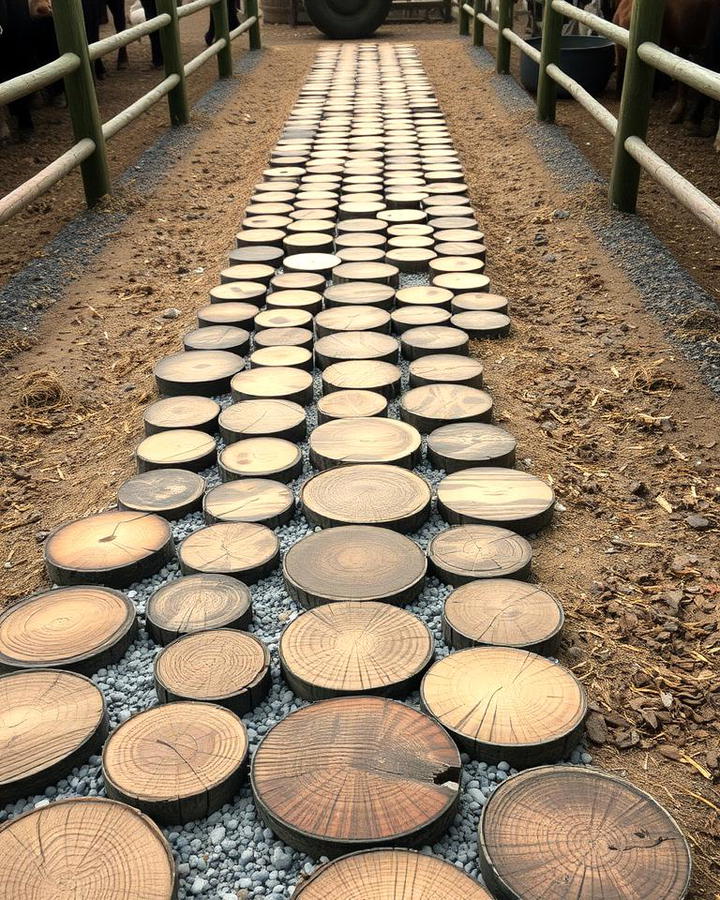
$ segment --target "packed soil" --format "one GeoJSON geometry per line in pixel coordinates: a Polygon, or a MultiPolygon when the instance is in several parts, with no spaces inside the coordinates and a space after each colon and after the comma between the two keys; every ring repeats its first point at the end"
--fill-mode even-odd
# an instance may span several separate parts
{"type": "MultiPolygon", "coordinates": [[[[527,113],[509,114],[448,26],[406,26],[384,30],[381,39],[416,42],[462,158],[472,198],[485,231],[493,289],[510,297],[514,332],[505,340],[472,346],[484,362],[499,421],[518,437],[522,464],[554,485],[560,505],[554,526],[534,540],[536,579],[562,600],[568,617],[560,657],[586,685],[591,704],[588,732],[595,763],[648,789],[680,822],[694,851],[694,898],[720,895],[720,793],[717,788],[720,630],[716,605],[720,589],[718,525],[717,403],[693,367],[675,352],[631,283],[615,268],[588,225],[594,216],[606,215],[605,197],[562,193],[521,129],[527,113]]],[[[34,347],[3,363],[0,414],[3,421],[0,547],[2,594],[10,601],[44,585],[41,542],[51,527],[110,505],[121,482],[134,471],[133,449],[141,437],[141,412],[155,395],[151,369],[158,357],[175,351],[217,276],[250,194],[322,39],[307,29],[296,34],[280,27],[265,29],[267,52],[186,156],[172,165],[154,193],[132,198],[133,210],[110,244],[45,314],[34,347]],[[169,306],[180,310],[177,318],[162,318],[169,306]]]]}

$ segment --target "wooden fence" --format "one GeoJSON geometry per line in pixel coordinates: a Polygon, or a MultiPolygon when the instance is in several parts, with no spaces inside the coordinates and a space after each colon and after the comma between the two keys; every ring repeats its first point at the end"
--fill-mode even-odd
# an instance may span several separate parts
{"type": "Polygon", "coordinates": [[[537,119],[544,122],[555,122],[557,85],[561,86],[591,114],[614,138],[614,151],[610,184],[610,199],[613,205],[624,212],[635,212],[641,171],[645,171],[714,233],[720,235],[720,207],[652,150],[646,142],[655,69],[720,102],[720,74],[681,58],[659,46],[665,0],[635,0],[629,31],[577,7],[564,0],[545,0],[541,49],[534,48],[513,31],[513,0],[499,0],[498,22],[486,15],[484,0],[476,0],[471,4],[460,0],[458,10],[460,34],[468,35],[473,22],[473,41],[476,46],[483,46],[485,26],[497,32],[496,66],[498,73],[507,74],[509,70],[511,46],[515,46],[539,65],[537,100],[537,119]],[[617,118],[559,67],[563,16],[581,23],[626,49],[627,59],[619,113],[617,118]]]}
{"type": "Polygon", "coordinates": [[[219,78],[231,78],[233,70],[231,42],[248,31],[250,50],[261,48],[259,0],[245,0],[246,19],[237,27],[230,31],[226,0],[194,0],[178,8],[175,0],[157,0],[158,15],[142,23],[91,44],[87,43],[81,0],[54,0],[53,17],[60,56],[44,66],[0,84],[0,107],[37,91],[63,78],[76,143],[35,175],[0,200],[0,224],[39,197],[79,165],[81,169],[86,200],[89,206],[111,191],[106,142],[162,99],[167,96],[171,125],[182,125],[190,120],[185,80],[213,56],[217,57],[219,78]],[[105,123],[101,122],[92,70],[92,62],[153,32],[159,32],[164,60],[165,77],[158,85],[105,123]],[[210,46],[188,62],[182,63],[178,20],[211,7],[216,38],[210,46]]]}

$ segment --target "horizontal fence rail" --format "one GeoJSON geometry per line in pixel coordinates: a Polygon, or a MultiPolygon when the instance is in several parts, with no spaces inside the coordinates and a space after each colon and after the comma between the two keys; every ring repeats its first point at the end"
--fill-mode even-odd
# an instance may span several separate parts
{"type": "Polygon", "coordinates": [[[231,31],[228,24],[228,12],[225,0],[194,0],[178,8],[175,0],[157,0],[158,15],[116,34],[88,44],[84,28],[81,0],[54,0],[53,16],[60,54],[57,59],[28,73],[0,83],[0,107],[34,93],[63,78],[76,142],[56,159],[0,200],[0,225],[37,199],[77,167],[81,168],[87,205],[91,205],[111,190],[107,158],[107,142],[164,98],[168,99],[171,125],[184,124],[190,119],[184,80],[213,57],[217,57],[219,78],[231,77],[233,71],[231,42],[248,31],[249,50],[261,50],[260,19],[262,14],[257,0],[245,0],[246,19],[231,31]],[[161,82],[106,122],[101,123],[91,66],[92,62],[141,38],[157,32],[160,36],[166,75],[161,82]],[[216,41],[188,62],[183,62],[180,51],[179,20],[208,8],[212,11],[216,41]]]}

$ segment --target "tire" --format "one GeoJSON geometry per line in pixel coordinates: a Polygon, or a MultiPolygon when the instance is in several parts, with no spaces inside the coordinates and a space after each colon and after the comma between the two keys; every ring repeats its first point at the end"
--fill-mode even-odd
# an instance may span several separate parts
{"type": "Polygon", "coordinates": [[[389,12],[392,0],[305,0],[306,11],[314,25],[322,32],[332,38],[341,39],[350,39],[366,37],[375,32],[384,22],[389,12]]]}

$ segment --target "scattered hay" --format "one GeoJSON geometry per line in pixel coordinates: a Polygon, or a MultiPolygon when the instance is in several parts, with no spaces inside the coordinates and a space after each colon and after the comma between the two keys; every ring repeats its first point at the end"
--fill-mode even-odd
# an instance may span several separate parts
{"type": "Polygon", "coordinates": [[[19,390],[18,405],[26,409],[34,409],[48,411],[55,409],[68,401],[69,395],[65,387],[55,372],[38,370],[30,373],[23,377],[19,390]]]}
{"type": "Polygon", "coordinates": [[[659,395],[666,398],[682,385],[667,371],[658,371],[658,367],[665,361],[661,360],[653,364],[646,366],[641,366],[634,370],[631,376],[631,384],[634,389],[647,395],[659,395]]]}

